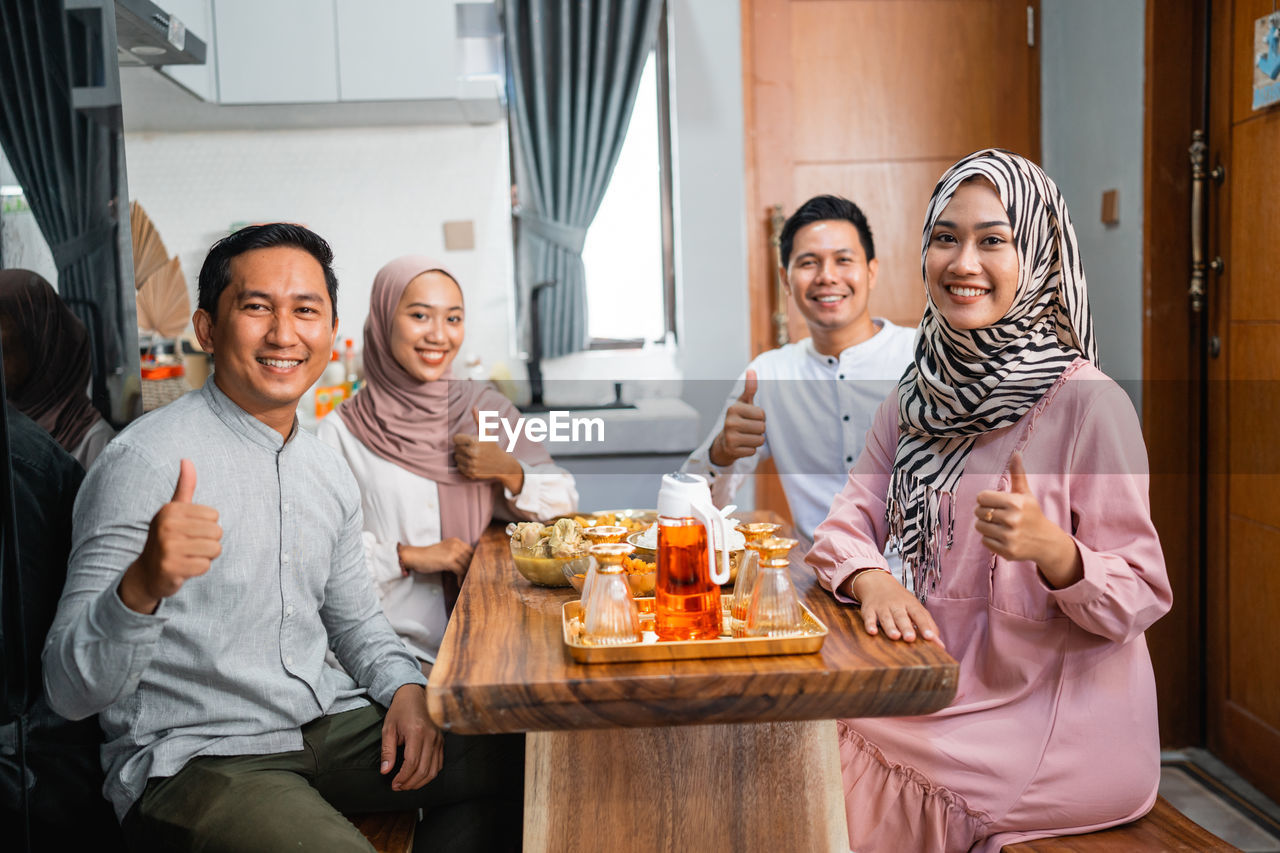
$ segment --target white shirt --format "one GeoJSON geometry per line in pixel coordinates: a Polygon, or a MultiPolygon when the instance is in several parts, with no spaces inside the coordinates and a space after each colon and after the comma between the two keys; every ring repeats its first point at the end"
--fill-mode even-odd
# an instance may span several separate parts
{"type": "Polygon", "coordinates": [[[116,434],[114,428],[104,419],[98,418],[89,429],[76,447],[69,452],[79,461],[83,468],[87,471],[107,444],[116,434]]]}
{"type": "Polygon", "coordinates": [[[763,458],[773,457],[798,532],[810,543],[816,526],[825,519],[833,498],[845,486],[848,470],[861,452],[876,409],[891,392],[912,358],[916,329],[900,327],[877,317],[878,333],[832,357],[818,353],[809,338],[760,354],[747,367],[756,373],[759,385],[753,402],[766,414],[765,444],[756,453],[721,468],[710,461],[710,446],[723,427],[724,413],[743,391],[745,371],[739,376],[720,417],[702,444],[687,459],[681,470],[707,476],[716,505],[726,505],[763,458]]]}
{"type": "MultiPolygon", "coordinates": [[[[378,455],[351,433],[340,415],[323,417],[316,429],[317,437],[343,454],[360,487],[363,516],[363,536],[367,567],[387,618],[408,647],[419,659],[434,662],[447,624],[440,574],[402,574],[396,549],[398,543],[421,547],[442,541],[438,484],[378,455]]],[[[518,497],[504,490],[507,500],[521,517],[544,519],[576,512],[578,496],[572,475],[554,465],[531,466],[521,463],[525,473],[524,485],[518,497]]]]}

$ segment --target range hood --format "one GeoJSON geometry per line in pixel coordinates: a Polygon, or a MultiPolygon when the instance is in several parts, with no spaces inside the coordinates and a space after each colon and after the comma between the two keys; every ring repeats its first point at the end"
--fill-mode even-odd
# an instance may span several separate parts
{"type": "Polygon", "coordinates": [[[150,0],[116,0],[115,7],[118,63],[123,66],[128,65],[164,66],[180,64],[204,64],[206,60],[206,45],[201,39],[187,31],[183,22],[163,10],[150,0]]]}

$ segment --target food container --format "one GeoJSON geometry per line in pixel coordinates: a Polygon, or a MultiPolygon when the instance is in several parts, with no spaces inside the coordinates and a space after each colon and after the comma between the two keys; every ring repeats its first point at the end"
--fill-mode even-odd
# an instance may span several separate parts
{"type": "MultiPolygon", "coordinates": [[[[656,566],[651,557],[643,561],[650,563],[654,568],[646,572],[635,570],[629,567],[625,569],[627,581],[633,596],[653,596],[656,585],[656,566]]],[[[581,593],[585,582],[587,563],[570,562],[565,564],[563,571],[564,578],[577,592],[581,593]]]]}
{"type": "Polygon", "coordinates": [[[529,549],[521,548],[513,542],[510,545],[512,559],[518,572],[533,584],[548,587],[564,587],[570,585],[566,573],[581,572],[584,576],[590,559],[585,552],[567,557],[549,557],[540,555],[529,549]]]}

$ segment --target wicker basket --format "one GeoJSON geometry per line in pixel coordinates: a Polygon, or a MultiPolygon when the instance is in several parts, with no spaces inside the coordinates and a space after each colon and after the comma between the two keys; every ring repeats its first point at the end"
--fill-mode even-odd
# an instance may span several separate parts
{"type": "Polygon", "coordinates": [[[157,364],[140,368],[143,411],[148,412],[174,401],[191,389],[185,377],[185,372],[182,364],[157,364]]]}

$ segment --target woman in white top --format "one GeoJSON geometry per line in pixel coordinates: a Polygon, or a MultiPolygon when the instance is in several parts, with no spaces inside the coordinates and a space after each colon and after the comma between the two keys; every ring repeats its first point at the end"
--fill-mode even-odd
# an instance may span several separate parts
{"type": "Polygon", "coordinates": [[[386,264],[375,277],[364,333],[365,384],[356,395],[319,423],[318,437],[343,453],[361,488],[367,561],[387,617],[412,652],[429,665],[435,660],[454,600],[478,539],[496,514],[514,519],[544,519],[576,511],[577,493],[572,475],[555,465],[543,447],[522,437],[511,454],[498,443],[478,441],[477,412],[494,411],[512,423],[520,416],[509,401],[488,384],[454,378],[450,369],[465,335],[463,295],[456,280],[441,263],[422,256],[405,256],[386,264]]]}

